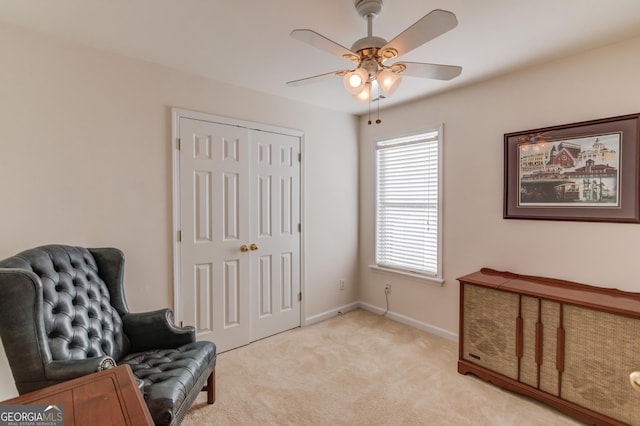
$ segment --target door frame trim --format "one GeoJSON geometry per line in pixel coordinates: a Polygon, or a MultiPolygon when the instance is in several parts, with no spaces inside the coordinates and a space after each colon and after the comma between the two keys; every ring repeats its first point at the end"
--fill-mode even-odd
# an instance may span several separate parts
{"type": "Polygon", "coordinates": [[[180,323],[183,317],[180,307],[181,274],[180,263],[181,242],[178,238],[181,220],[180,211],[180,152],[178,148],[178,142],[180,133],[179,124],[181,118],[191,119],[246,128],[248,129],[281,134],[300,138],[300,151],[301,155],[300,168],[300,218],[301,224],[300,247],[300,291],[302,295],[302,300],[300,306],[300,326],[303,328],[306,309],[306,261],[305,257],[306,249],[305,226],[306,222],[305,199],[305,189],[306,185],[305,172],[305,143],[303,131],[232,118],[172,107],[171,112],[172,121],[171,128],[171,139],[170,143],[172,155],[172,232],[170,238],[172,242],[173,300],[173,310],[176,323],[180,323]]]}

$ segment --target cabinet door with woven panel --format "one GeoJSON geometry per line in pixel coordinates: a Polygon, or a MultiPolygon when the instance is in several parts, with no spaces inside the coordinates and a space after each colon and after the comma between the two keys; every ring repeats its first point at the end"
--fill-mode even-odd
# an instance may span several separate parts
{"type": "Polygon", "coordinates": [[[516,355],[516,323],[518,315],[518,295],[512,293],[490,289],[474,285],[464,284],[464,303],[463,310],[464,314],[462,356],[466,360],[516,380],[518,376],[518,359],[516,355]]]}
{"type": "Polygon", "coordinates": [[[561,376],[561,398],[591,409],[623,422],[640,426],[640,393],[634,391],[629,384],[629,374],[640,366],[640,320],[619,315],[563,304],[562,323],[565,332],[564,357],[564,371],[561,376]]]}
{"type": "Polygon", "coordinates": [[[540,317],[540,299],[532,297],[521,296],[520,301],[520,316],[522,319],[522,347],[520,363],[520,368],[518,380],[533,387],[538,387],[538,378],[539,360],[537,359],[536,352],[538,344],[537,339],[537,328],[539,331],[540,317]]]}
{"type": "Polygon", "coordinates": [[[557,336],[559,324],[559,313],[560,307],[559,303],[533,297],[522,296],[520,302],[520,314],[522,318],[522,356],[520,362],[519,381],[535,388],[556,396],[559,394],[559,375],[557,359],[557,336]]]}
{"type": "Polygon", "coordinates": [[[562,366],[561,362],[558,362],[558,334],[561,333],[560,326],[560,314],[561,304],[556,302],[545,300],[541,300],[541,322],[543,326],[543,333],[540,342],[542,346],[538,349],[541,356],[540,372],[539,375],[540,379],[538,389],[557,396],[560,392],[559,385],[560,370],[562,366]]]}

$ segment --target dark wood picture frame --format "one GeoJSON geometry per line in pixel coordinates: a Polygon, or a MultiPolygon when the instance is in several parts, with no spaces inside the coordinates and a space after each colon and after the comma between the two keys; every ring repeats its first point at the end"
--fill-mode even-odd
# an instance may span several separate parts
{"type": "Polygon", "coordinates": [[[504,134],[504,219],[523,219],[602,222],[640,223],[640,113],[504,134]]]}

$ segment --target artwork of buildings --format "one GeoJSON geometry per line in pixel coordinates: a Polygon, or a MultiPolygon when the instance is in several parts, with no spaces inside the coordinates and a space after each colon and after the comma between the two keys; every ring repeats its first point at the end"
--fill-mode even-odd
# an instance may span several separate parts
{"type": "Polygon", "coordinates": [[[619,133],[595,137],[581,138],[556,142],[542,142],[519,145],[519,159],[520,205],[561,205],[565,204],[602,205],[618,205],[618,181],[620,138],[619,133]]]}

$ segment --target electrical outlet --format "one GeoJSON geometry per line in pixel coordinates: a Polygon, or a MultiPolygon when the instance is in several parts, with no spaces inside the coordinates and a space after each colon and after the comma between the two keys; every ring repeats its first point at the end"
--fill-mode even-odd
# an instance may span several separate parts
{"type": "Polygon", "coordinates": [[[391,284],[386,284],[385,287],[385,292],[386,294],[390,294],[391,292],[391,284]]]}
{"type": "Polygon", "coordinates": [[[339,283],[340,290],[345,290],[345,279],[341,279],[340,278],[339,283]]]}

